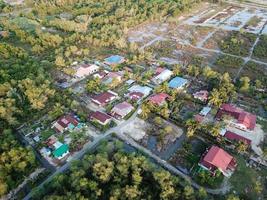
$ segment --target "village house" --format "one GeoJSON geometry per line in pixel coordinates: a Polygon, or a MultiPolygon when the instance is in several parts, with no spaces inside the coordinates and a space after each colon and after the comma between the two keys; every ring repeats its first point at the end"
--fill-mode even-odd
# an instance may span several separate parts
{"type": "Polygon", "coordinates": [[[122,80],[123,75],[119,72],[108,72],[108,73],[102,80],[102,82],[106,85],[112,84],[114,81],[121,82],[122,80]]]}
{"type": "Polygon", "coordinates": [[[203,122],[204,119],[208,114],[211,110],[211,107],[206,107],[208,106],[204,107],[203,107],[201,111],[199,112],[201,113],[196,114],[194,117],[196,121],[200,123],[203,122]]]}
{"type": "Polygon", "coordinates": [[[53,123],[51,128],[55,130],[58,133],[62,133],[66,131],[70,131],[74,129],[79,126],[80,123],[79,122],[74,116],[69,114],[70,115],[66,115],[59,118],[58,120],[53,123]]]}
{"type": "Polygon", "coordinates": [[[141,102],[140,101],[144,96],[144,94],[140,92],[129,92],[131,93],[127,94],[127,97],[132,100],[137,102],[141,102]]]}
{"type": "Polygon", "coordinates": [[[150,102],[155,105],[162,106],[170,96],[168,94],[164,93],[158,93],[160,94],[155,94],[149,97],[148,100],[150,102]]]}
{"type": "Polygon", "coordinates": [[[111,115],[118,119],[123,119],[125,117],[134,110],[134,107],[130,104],[128,102],[124,101],[124,102],[118,104],[114,106],[112,110],[111,111],[111,115]]]}
{"type": "Polygon", "coordinates": [[[256,125],[256,115],[253,114],[245,111],[243,109],[233,106],[235,105],[229,104],[223,104],[220,108],[216,116],[216,119],[221,120],[222,120],[224,116],[228,116],[231,118],[229,119],[224,118],[224,120],[228,122],[230,126],[233,126],[239,129],[246,131],[253,131],[256,125]]]}
{"type": "Polygon", "coordinates": [[[207,170],[211,172],[211,173],[215,175],[216,171],[217,170],[221,171],[224,176],[229,177],[231,176],[235,169],[237,165],[236,160],[224,150],[216,146],[212,146],[210,149],[205,152],[199,164],[202,168],[207,170]]]}
{"type": "Polygon", "coordinates": [[[98,111],[90,113],[89,118],[90,121],[95,121],[100,124],[104,126],[110,123],[112,119],[110,116],[105,113],[98,111]]]}
{"type": "Polygon", "coordinates": [[[173,72],[165,68],[157,68],[155,76],[152,78],[152,82],[155,84],[159,84],[158,85],[171,78],[171,77],[173,73],[173,72]]]}
{"type": "Polygon", "coordinates": [[[174,78],[169,82],[168,86],[173,89],[181,90],[185,88],[188,83],[188,80],[180,77],[176,77],[174,78]]]}
{"type": "Polygon", "coordinates": [[[152,90],[150,87],[137,85],[133,85],[132,87],[128,89],[129,93],[126,96],[130,98],[130,99],[135,101],[140,102],[140,100],[148,96],[152,90]]]}
{"type": "Polygon", "coordinates": [[[112,66],[113,66],[124,63],[125,62],[125,58],[121,56],[117,55],[113,55],[109,57],[104,60],[104,64],[106,64],[112,66]]]}
{"type": "Polygon", "coordinates": [[[92,97],[91,100],[92,102],[99,106],[104,106],[114,100],[118,97],[118,94],[114,92],[110,91],[106,91],[108,92],[104,92],[99,94],[92,97]]]}
{"type": "Polygon", "coordinates": [[[230,142],[237,142],[241,141],[247,144],[248,145],[250,145],[252,141],[249,139],[235,133],[226,129],[223,129],[219,132],[221,133],[219,134],[225,138],[230,142]]]}
{"type": "Polygon", "coordinates": [[[105,71],[101,71],[99,72],[94,74],[93,77],[96,78],[103,79],[108,73],[108,71],[104,70],[105,71]]]}
{"type": "Polygon", "coordinates": [[[200,91],[199,91],[193,94],[193,96],[194,98],[199,100],[203,102],[206,102],[208,99],[209,92],[206,90],[202,90],[200,91]]]}
{"type": "Polygon", "coordinates": [[[85,78],[85,77],[90,75],[98,71],[99,70],[99,66],[98,66],[94,64],[90,65],[91,64],[81,64],[77,66],[76,65],[76,70],[75,77],[80,79],[85,78]]]}
{"type": "Polygon", "coordinates": [[[50,156],[52,154],[54,158],[59,159],[59,160],[63,158],[69,154],[69,146],[58,141],[58,138],[57,138],[53,135],[47,139],[45,143],[48,146],[43,148],[40,151],[41,154],[46,157],[50,156]]]}
{"type": "Polygon", "coordinates": [[[69,153],[69,146],[66,144],[60,143],[62,142],[57,141],[57,142],[53,144],[54,148],[53,152],[52,153],[55,158],[60,160],[67,156],[69,153]]]}

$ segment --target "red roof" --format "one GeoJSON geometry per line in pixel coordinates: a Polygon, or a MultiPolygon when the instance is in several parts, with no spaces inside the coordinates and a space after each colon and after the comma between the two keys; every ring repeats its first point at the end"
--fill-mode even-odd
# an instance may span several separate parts
{"type": "Polygon", "coordinates": [[[255,128],[256,124],[256,117],[257,119],[256,115],[246,112],[242,112],[242,114],[241,112],[238,118],[238,123],[240,123],[246,126],[248,129],[253,130],[255,128]]]}
{"type": "Polygon", "coordinates": [[[121,103],[120,103],[115,106],[113,106],[117,109],[122,110],[134,107],[129,103],[125,101],[121,103]]]}
{"type": "Polygon", "coordinates": [[[238,122],[239,123],[244,125],[248,129],[252,130],[255,128],[256,124],[256,115],[253,114],[245,111],[243,109],[233,106],[235,105],[229,104],[223,104],[220,108],[216,116],[216,118],[221,119],[222,116],[226,114],[227,115],[229,115],[235,118],[238,122]]]}
{"type": "Polygon", "coordinates": [[[216,146],[212,146],[201,162],[201,164],[208,168],[213,168],[213,167],[221,169],[222,171],[226,171],[230,166],[234,158],[222,149],[216,146]]]}
{"type": "Polygon", "coordinates": [[[242,136],[238,135],[235,133],[228,131],[227,131],[224,136],[225,137],[230,140],[237,141],[242,141],[250,145],[251,144],[251,140],[248,139],[242,136]]]}
{"type": "Polygon", "coordinates": [[[104,123],[108,120],[112,118],[108,115],[104,113],[97,111],[92,113],[91,113],[89,117],[91,120],[94,119],[95,119],[103,123],[104,123]]]}
{"type": "Polygon", "coordinates": [[[100,103],[102,105],[108,103],[111,99],[111,98],[115,97],[115,95],[109,92],[104,92],[102,93],[97,95],[93,97],[92,96],[92,100],[98,104],[100,103]]]}
{"type": "Polygon", "coordinates": [[[129,92],[129,97],[133,100],[137,100],[141,99],[144,95],[143,93],[139,92],[131,92],[130,94],[129,92]]]}
{"type": "Polygon", "coordinates": [[[57,123],[63,127],[64,128],[68,127],[69,124],[74,124],[72,125],[77,126],[79,123],[77,119],[76,119],[71,115],[68,115],[60,117],[57,121],[57,123]]]}
{"type": "Polygon", "coordinates": [[[156,94],[150,97],[149,98],[148,100],[154,104],[160,105],[160,104],[164,103],[167,98],[169,98],[169,95],[165,93],[158,93],[160,94],[156,94]]]}
{"type": "Polygon", "coordinates": [[[200,91],[199,91],[193,94],[194,98],[197,98],[207,100],[208,98],[209,92],[206,90],[202,90],[200,91]]]}
{"type": "Polygon", "coordinates": [[[200,124],[204,119],[204,117],[202,115],[196,114],[194,117],[195,121],[199,122],[200,124]]]}
{"type": "Polygon", "coordinates": [[[155,72],[155,76],[156,76],[162,73],[165,69],[166,68],[158,67],[155,72]]]}

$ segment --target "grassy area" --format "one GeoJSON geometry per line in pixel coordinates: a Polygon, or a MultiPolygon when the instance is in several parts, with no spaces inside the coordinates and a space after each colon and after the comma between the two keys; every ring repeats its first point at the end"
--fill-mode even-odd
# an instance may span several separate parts
{"type": "Polygon", "coordinates": [[[266,196],[266,187],[264,190],[264,179],[267,175],[267,170],[262,169],[261,171],[256,171],[256,170],[246,166],[246,161],[240,156],[235,156],[237,160],[238,164],[237,168],[235,172],[230,179],[230,183],[231,183],[234,189],[243,200],[243,196],[246,199],[254,200],[259,199],[260,196],[265,194],[266,196]],[[260,194],[255,191],[257,187],[256,186],[257,179],[259,179],[259,181],[262,185],[263,190],[260,194]]]}

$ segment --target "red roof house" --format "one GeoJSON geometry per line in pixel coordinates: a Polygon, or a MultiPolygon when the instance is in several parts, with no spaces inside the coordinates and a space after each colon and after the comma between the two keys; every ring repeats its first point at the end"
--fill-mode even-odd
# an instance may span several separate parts
{"type": "Polygon", "coordinates": [[[97,111],[95,112],[94,112],[89,115],[89,119],[92,121],[94,121],[94,120],[101,124],[101,125],[105,125],[104,126],[108,124],[108,122],[109,124],[112,118],[108,115],[107,114],[102,112],[97,111]]]}
{"type": "Polygon", "coordinates": [[[150,97],[149,98],[148,100],[152,103],[160,106],[161,105],[165,103],[167,98],[171,97],[167,94],[165,93],[158,93],[160,94],[155,94],[150,97]]]}
{"type": "Polygon", "coordinates": [[[162,73],[166,68],[160,67],[158,67],[155,71],[155,76],[156,76],[162,73]]]}
{"type": "Polygon", "coordinates": [[[52,124],[52,127],[56,132],[61,133],[62,133],[68,129],[72,129],[76,127],[79,123],[79,121],[71,115],[67,115],[60,117],[57,121],[52,124]]]}
{"type": "Polygon", "coordinates": [[[130,92],[128,95],[131,100],[137,101],[143,98],[144,94],[140,92],[137,92],[133,91],[135,92],[130,92]]]}
{"type": "Polygon", "coordinates": [[[239,135],[230,131],[226,131],[226,133],[224,135],[225,138],[231,141],[242,141],[249,145],[251,144],[251,140],[242,136],[239,135]]]}
{"type": "Polygon", "coordinates": [[[121,119],[123,118],[134,110],[134,107],[132,105],[125,101],[125,102],[120,103],[113,107],[112,111],[111,109],[111,114],[115,117],[121,119]]]}
{"type": "Polygon", "coordinates": [[[217,169],[221,171],[223,174],[223,175],[228,177],[231,176],[237,165],[235,160],[232,156],[222,149],[216,146],[212,146],[209,150],[205,152],[199,164],[199,165],[205,169],[209,170],[210,172],[214,174],[217,169]]]}
{"type": "Polygon", "coordinates": [[[114,100],[118,95],[115,93],[111,91],[106,91],[108,92],[104,92],[95,96],[91,98],[91,101],[99,106],[104,106],[108,103],[114,100]]]}
{"type": "Polygon", "coordinates": [[[240,129],[244,130],[249,129],[247,130],[252,130],[255,128],[256,124],[256,115],[253,114],[245,111],[243,109],[233,106],[235,105],[229,104],[223,104],[220,108],[216,116],[217,119],[221,119],[224,115],[227,115],[232,117],[236,120],[233,121],[232,119],[231,124],[233,125],[240,129]]]}
{"type": "Polygon", "coordinates": [[[193,94],[193,95],[195,99],[199,99],[201,101],[206,102],[208,99],[209,92],[206,90],[202,90],[200,91],[199,91],[193,94]]]}

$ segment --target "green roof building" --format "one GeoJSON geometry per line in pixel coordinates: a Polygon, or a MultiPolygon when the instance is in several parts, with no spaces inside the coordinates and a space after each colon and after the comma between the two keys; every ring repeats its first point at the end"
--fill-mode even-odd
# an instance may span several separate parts
{"type": "Polygon", "coordinates": [[[52,153],[55,158],[61,159],[66,156],[69,152],[69,146],[66,144],[62,144],[59,148],[55,149],[52,153]]]}

